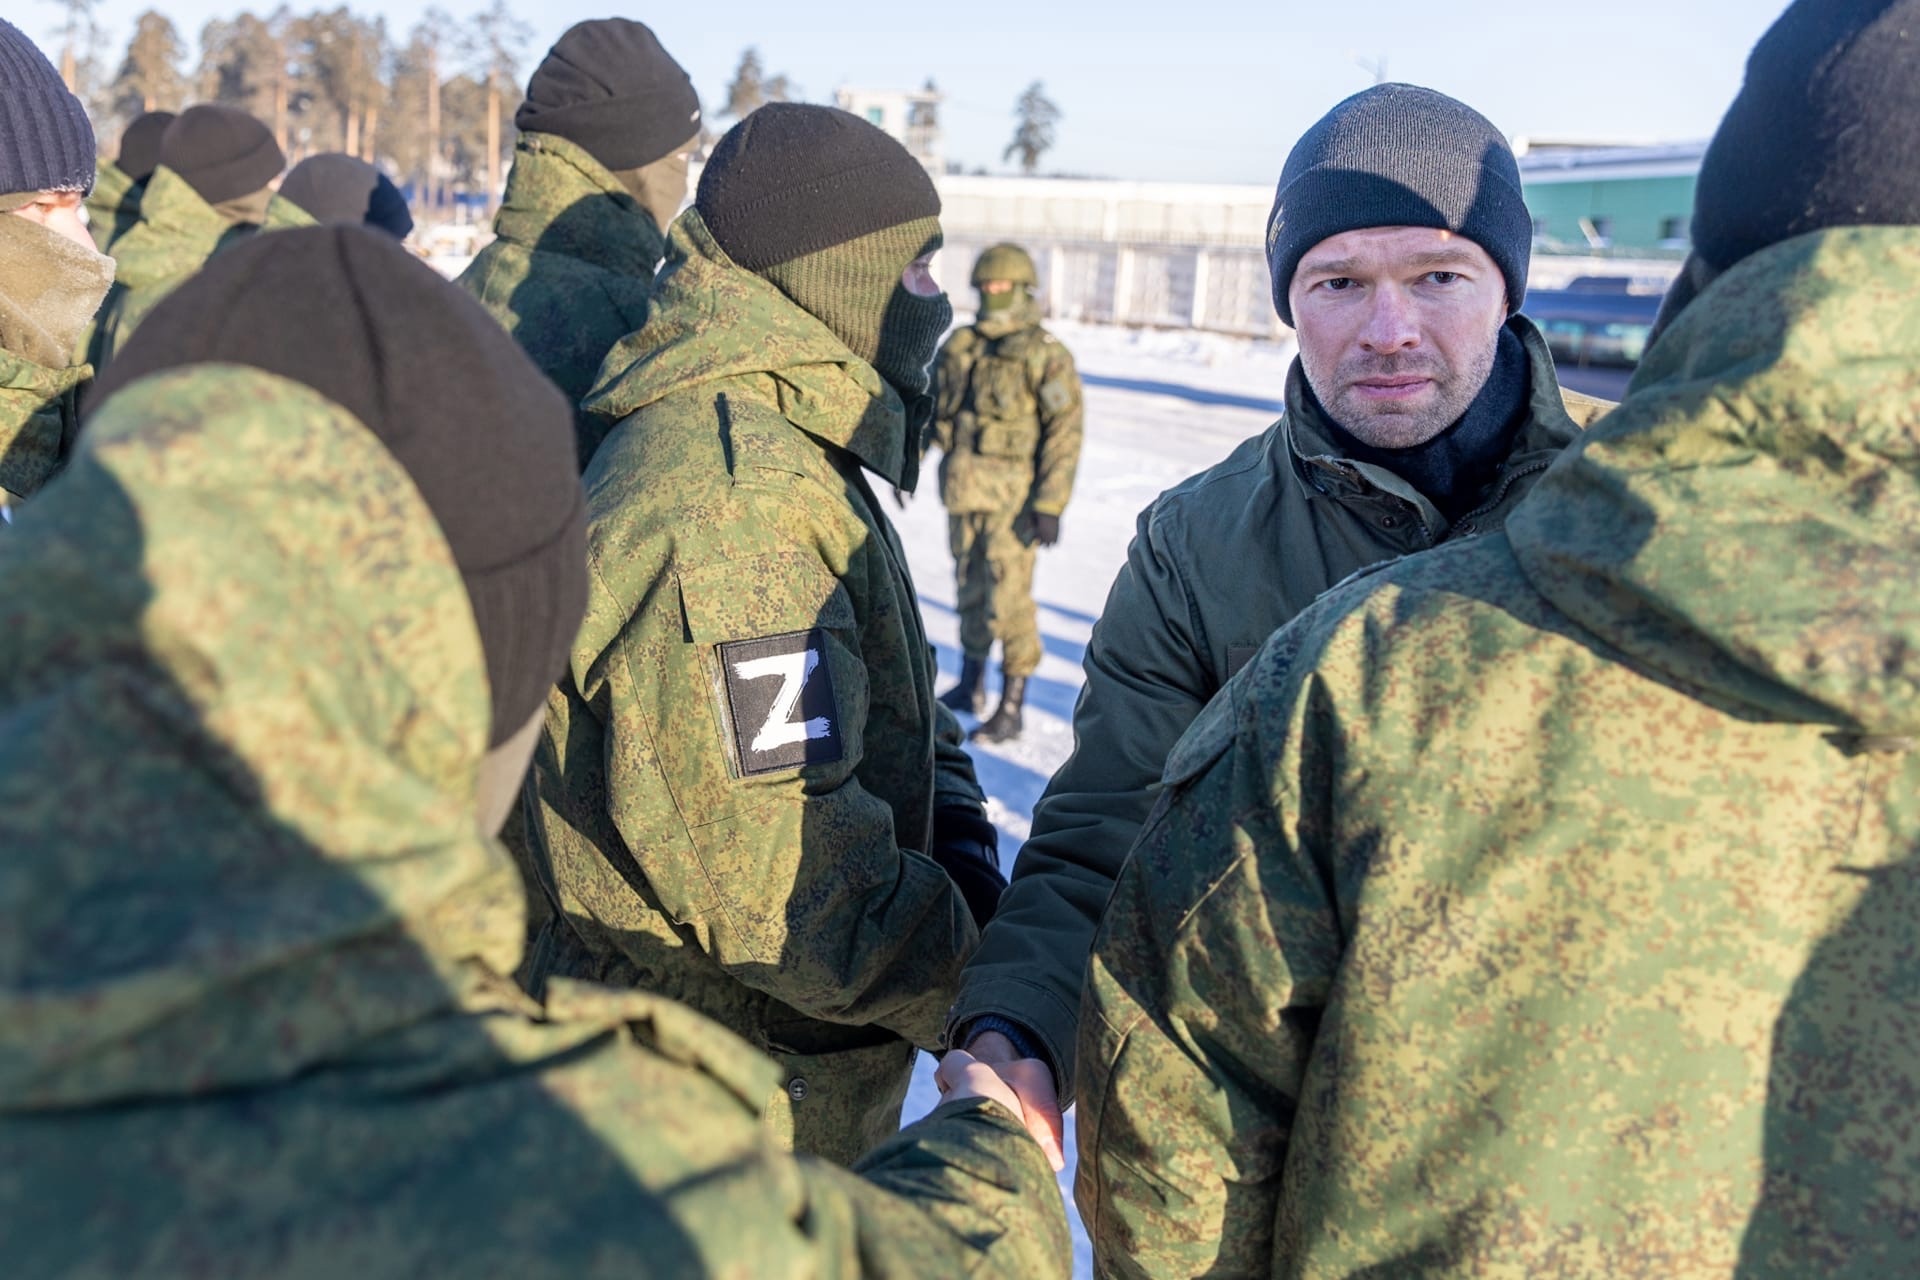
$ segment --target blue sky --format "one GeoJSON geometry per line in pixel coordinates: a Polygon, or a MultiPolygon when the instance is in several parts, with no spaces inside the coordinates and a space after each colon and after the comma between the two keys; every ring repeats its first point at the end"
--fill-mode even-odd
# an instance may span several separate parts
{"type": "MultiPolygon", "coordinates": [[[[996,168],[1013,128],[1012,101],[1029,82],[1041,80],[1064,114],[1047,168],[1101,176],[1271,184],[1293,140],[1329,106],[1372,81],[1356,60],[1385,57],[1390,77],[1431,86],[1470,102],[1509,134],[1673,141],[1708,136],[1736,90],[1750,46],[1785,6],[1785,0],[1607,0],[1606,4],[1518,3],[1513,0],[1207,0],[1153,6],[1080,0],[915,4],[866,0],[726,0],[653,5],[587,0],[514,0],[513,8],[535,27],[528,67],[571,22],[612,13],[647,21],[691,74],[710,110],[716,110],[743,47],[757,44],[769,71],[786,72],[810,100],[827,100],[839,83],[912,88],[932,75],[948,95],[945,118],[951,157],[996,168]]],[[[139,12],[155,6],[173,18],[191,45],[205,20],[249,7],[223,0],[103,0],[97,14],[117,50],[139,12]]],[[[9,15],[51,46],[61,14],[53,0],[13,0],[9,15]]],[[[419,17],[425,0],[368,1],[350,7],[384,15],[397,37],[419,17]]],[[[478,0],[441,0],[457,17],[479,9],[478,0]]]]}

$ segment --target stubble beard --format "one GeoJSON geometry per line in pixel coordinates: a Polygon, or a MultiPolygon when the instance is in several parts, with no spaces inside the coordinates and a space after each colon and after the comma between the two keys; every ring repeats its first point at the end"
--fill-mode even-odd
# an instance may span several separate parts
{"type": "Polygon", "coordinates": [[[1302,367],[1320,402],[1338,425],[1365,444],[1382,449],[1409,449],[1432,440],[1460,420],[1488,380],[1495,360],[1498,332],[1464,372],[1457,371],[1435,352],[1412,357],[1363,355],[1346,359],[1338,365],[1331,380],[1331,397],[1308,365],[1302,367]],[[1430,394],[1408,403],[1375,403],[1364,399],[1355,385],[1360,379],[1418,375],[1433,380],[1430,394]]]}

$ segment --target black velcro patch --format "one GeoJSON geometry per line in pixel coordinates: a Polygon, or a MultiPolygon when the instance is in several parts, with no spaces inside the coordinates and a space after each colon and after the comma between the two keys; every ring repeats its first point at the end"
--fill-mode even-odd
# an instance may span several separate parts
{"type": "Polygon", "coordinates": [[[716,649],[722,662],[736,755],[742,775],[755,775],[840,760],[844,752],[839,710],[827,661],[824,631],[816,629],[719,644],[716,649]]]}

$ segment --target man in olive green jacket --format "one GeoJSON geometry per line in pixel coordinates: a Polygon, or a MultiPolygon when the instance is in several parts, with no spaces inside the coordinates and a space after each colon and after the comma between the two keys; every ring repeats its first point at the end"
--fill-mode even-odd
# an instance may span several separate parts
{"type": "MultiPolygon", "coordinates": [[[[496,237],[456,281],[501,320],[548,377],[576,404],[592,389],[603,361],[616,342],[645,325],[656,269],[664,253],[664,231],[685,199],[689,156],[700,140],[700,104],[688,77],[645,25],[621,17],[580,22],[564,34],[533,74],[515,120],[521,135],[494,228],[496,237]]],[[[580,465],[586,466],[610,422],[581,413],[578,417],[580,465]]]]}
{"type": "Polygon", "coordinates": [[[897,1127],[916,1047],[935,1047],[956,977],[1002,887],[981,797],[954,718],[933,699],[934,666],[904,554],[866,476],[911,490],[929,404],[926,367],[952,312],[925,269],[939,236],[937,192],[903,147],[861,119],[826,107],[764,106],[722,139],[704,173],[695,206],[676,223],[650,324],[616,348],[586,409],[616,423],[587,472],[593,595],[537,759],[529,859],[553,910],[528,964],[530,986],[553,974],[657,991],[688,1003],[779,1058],[783,1089],[769,1101],[769,1124],[797,1149],[848,1162],[897,1127]]]}
{"type": "Polygon", "coordinates": [[[86,341],[89,360],[101,374],[110,366],[115,352],[160,300],[204,265],[216,251],[254,233],[265,218],[273,192],[269,185],[284,166],[284,157],[268,127],[246,113],[230,107],[204,104],[190,108],[168,126],[161,143],[160,160],[142,196],[139,222],[116,242],[114,253],[118,266],[116,281],[86,341]]]}
{"type": "Polygon", "coordinates": [[[1695,252],[1718,276],[1650,345],[1623,404],[1550,470],[1497,533],[1384,568],[1332,593],[1276,636],[1195,723],[1168,764],[1166,797],[1125,867],[1096,942],[1080,1033],[1080,1200],[1103,1276],[1534,1276],[1768,1280],[1920,1275],[1920,1087],[1912,928],[1920,898],[1920,618],[1910,580],[1919,551],[1920,175],[1900,162],[1920,136],[1920,0],[1802,0],[1758,46],[1743,91],[1703,161],[1693,225],[1695,252]]]}
{"type": "Polygon", "coordinates": [[[0,521],[5,521],[13,504],[37,492],[63,465],[77,433],[77,392],[93,371],[74,356],[79,339],[113,280],[113,261],[96,251],[80,213],[96,168],[95,139],[84,110],[41,51],[18,28],[0,20],[0,521]]]}
{"type": "Polygon", "coordinates": [[[1078,463],[1084,418],[1081,387],[1070,352],[1041,326],[1034,291],[1039,281],[1032,259],[1016,245],[1000,244],[983,251],[973,267],[972,282],[979,291],[979,317],[945,342],[935,365],[935,418],[927,442],[941,447],[940,496],[949,516],[949,543],[955,561],[963,663],[959,683],[940,697],[950,709],[981,715],[985,708],[984,672],[993,640],[1002,642],[1004,680],[1000,704],[973,736],[999,742],[1021,733],[1025,683],[1039,665],[1042,648],[1033,596],[1035,547],[1055,545],[1078,463]]]}
{"type": "Polygon", "coordinates": [[[1287,378],[1284,417],[1215,466],[1164,494],[1147,509],[1086,651],[1086,683],[1075,711],[1075,750],[1040,800],[1004,906],[965,975],[950,1025],[952,1042],[998,1056],[1046,1055],[1069,1102],[1074,1034],[1087,949],[1114,877],[1147,814],[1169,750],[1205,704],[1276,629],[1341,579],[1366,566],[1495,529],[1562,448],[1609,405],[1561,391],[1542,335],[1520,314],[1532,234],[1512,153],[1496,128],[1461,102],[1409,85],[1383,85],[1340,104],[1298,143],[1284,169],[1268,238],[1276,309],[1296,329],[1301,351],[1287,378]]]}
{"type": "Polygon", "coordinates": [[[871,1156],[858,1174],[777,1151],[756,1120],[773,1068],[725,1030],[656,995],[556,982],[542,1006],[512,986],[523,891],[492,833],[516,792],[532,737],[500,726],[537,718],[585,599],[584,518],[567,406],[481,309],[377,232],[293,230],[239,246],[178,292],[124,351],[120,388],[105,387],[70,473],[0,543],[0,810],[0,1017],[0,1212],[10,1276],[808,1277],[1065,1276],[1067,1227],[1050,1169],[985,1067],[943,1063],[950,1102],[871,1156]],[[508,566],[525,566],[562,590],[492,590],[508,566]],[[287,308],[255,282],[308,303],[287,308]]]}

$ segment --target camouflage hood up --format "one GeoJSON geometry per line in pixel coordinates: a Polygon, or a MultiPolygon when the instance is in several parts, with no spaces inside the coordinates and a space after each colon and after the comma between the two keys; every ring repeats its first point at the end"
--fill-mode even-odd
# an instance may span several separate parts
{"type": "Polygon", "coordinates": [[[1920,554],[1920,326],[1912,299],[1920,283],[1920,237],[1912,229],[1863,227],[1807,235],[1766,250],[1733,268],[1683,313],[1637,371],[1630,401],[1586,435],[1544,478],[1507,524],[1516,555],[1536,591],[1627,654],[1703,694],[1769,720],[1827,725],[1851,734],[1904,735],[1920,731],[1920,609],[1910,581],[1920,554]]]}
{"type": "Polygon", "coordinates": [[[317,392],[257,371],[205,365],[136,382],[97,415],[65,481],[0,543],[0,892],[0,912],[11,922],[0,945],[0,1115],[283,1082],[373,1036],[419,1022],[459,1002],[470,959],[506,973],[516,961],[522,895],[506,855],[476,828],[475,772],[486,746],[489,701],[480,643],[457,568],[436,523],[410,479],[371,433],[317,392]]]}
{"type": "Polygon", "coordinates": [[[646,328],[617,344],[606,358],[599,386],[582,402],[585,412],[615,422],[673,393],[740,375],[767,374],[779,384],[780,410],[797,428],[855,455],[865,467],[897,487],[911,492],[918,478],[919,447],[908,448],[907,411],[897,391],[824,324],[785,296],[775,285],[732,264],[693,209],[677,219],[668,240],[668,256],[656,283],[656,313],[646,328]]]}

